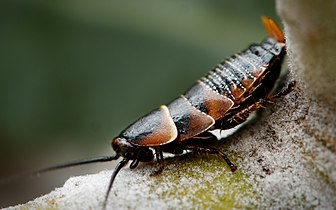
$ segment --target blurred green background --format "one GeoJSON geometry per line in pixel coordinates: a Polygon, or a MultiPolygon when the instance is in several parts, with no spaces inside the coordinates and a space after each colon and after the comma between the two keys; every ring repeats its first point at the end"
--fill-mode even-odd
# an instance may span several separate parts
{"type": "MultiPolygon", "coordinates": [[[[168,102],[183,92],[222,59],[243,49],[253,42],[260,42],[267,35],[259,19],[262,14],[277,19],[274,2],[263,0],[245,1],[241,0],[229,1],[210,0],[206,1],[176,0],[167,1],[157,0],[90,1],[86,0],[32,1],[1,0],[0,5],[0,132],[1,148],[0,152],[1,176],[39,168],[61,162],[93,156],[111,154],[110,141],[124,128],[142,115],[163,104],[168,102]]],[[[5,186],[0,193],[0,207],[25,201],[41,193],[45,193],[64,181],[71,174],[83,173],[83,171],[64,170],[55,175],[49,175],[49,179],[27,180],[33,185],[22,188],[29,192],[21,196],[17,192],[21,191],[17,180],[5,186]],[[13,190],[13,196],[8,192],[13,190]]],[[[94,172],[101,169],[84,167],[84,173],[94,172]]],[[[103,165],[102,168],[111,168],[111,165],[103,165]]]]}

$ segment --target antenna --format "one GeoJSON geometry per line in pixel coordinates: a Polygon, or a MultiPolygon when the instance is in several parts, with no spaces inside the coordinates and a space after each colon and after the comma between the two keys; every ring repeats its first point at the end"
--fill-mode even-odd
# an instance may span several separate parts
{"type": "Polygon", "coordinates": [[[54,166],[49,167],[41,170],[35,171],[31,174],[35,175],[39,175],[39,174],[55,170],[69,167],[81,165],[93,163],[100,162],[106,162],[118,159],[119,157],[119,155],[114,155],[116,156],[105,156],[93,157],[86,159],[84,159],[67,163],[54,166]]]}
{"type": "Polygon", "coordinates": [[[112,174],[109,184],[107,191],[105,195],[105,197],[103,205],[103,209],[106,209],[107,201],[109,195],[112,188],[112,186],[116,176],[122,167],[123,167],[127,164],[129,160],[125,158],[122,160],[121,160],[115,168],[112,174]]]}

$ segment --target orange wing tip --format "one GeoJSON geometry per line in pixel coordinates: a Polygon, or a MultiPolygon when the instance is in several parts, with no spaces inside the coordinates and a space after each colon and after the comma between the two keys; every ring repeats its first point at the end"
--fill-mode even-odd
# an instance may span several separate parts
{"type": "Polygon", "coordinates": [[[275,39],[279,42],[285,43],[285,37],[282,31],[278,25],[276,24],[274,20],[268,17],[264,16],[261,17],[261,18],[265,28],[269,36],[275,39]]]}

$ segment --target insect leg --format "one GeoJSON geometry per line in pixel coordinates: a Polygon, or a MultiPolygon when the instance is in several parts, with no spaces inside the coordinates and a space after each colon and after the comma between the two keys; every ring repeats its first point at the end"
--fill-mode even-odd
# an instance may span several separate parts
{"type": "Polygon", "coordinates": [[[265,98],[261,98],[256,102],[244,108],[239,109],[232,114],[229,115],[225,117],[221,120],[216,123],[215,127],[223,130],[232,128],[246,121],[246,120],[250,115],[253,112],[259,109],[264,108],[269,103],[273,103],[274,99],[280,98],[288,94],[292,91],[294,90],[296,83],[295,81],[291,82],[290,82],[286,88],[282,90],[278,93],[265,98]]]}
{"type": "Polygon", "coordinates": [[[271,100],[283,97],[285,96],[294,90],[296,85],[296,81],[293,81],[289,83],[287,87],[283,89],[278,93],[269,97],[270,99],[271,100]]]}
{"type": "Polygon", "coordinates": [[[252,104],[247,107],[242,109],[238,112],[232,115],[225,117],[217,123],[216,128],[223,130],[229,129],[234,127],[246,121],[246,120],[250,115],[253,112],[261,108],[264,108],[267,103],[271,103],[271,99],[270,101],[267,97],[266,99],[260,99],[256,102],[252,104]]]}
{"type": "Polygon", "coordinates": [[[183,149],[188,150],[190,150],[197,153],[215,154],[219,155],[223,158],[230,168],[232,172],[236,171],[237,168],[230,160],[226,155],[226,154],[216,148],[211,147],[207,147],[200,145],[185,145],[184,144],[183,149]]]}
{"type": "Polygon", "coordinates": [[[153,172],[150,176],[156,176],[161,174],[164,168],[164,162],[163,153],[160,147],[158,146],[159,147],[155,147],[155,155],[159,165],[159,169],[153,172]]]}

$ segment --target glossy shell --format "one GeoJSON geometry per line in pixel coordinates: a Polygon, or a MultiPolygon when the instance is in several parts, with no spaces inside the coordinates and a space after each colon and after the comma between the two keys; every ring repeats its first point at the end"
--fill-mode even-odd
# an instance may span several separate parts
{"type": "Polygon", "coordinates": [[[120,136],[125,138],[132,144],[139,146],[159,146],[167,144],[173,141],[181,142],[189,139],[211,129],[217,120],[223,120],[233,107],[237,107],[252,96],[258,98],[266,97],[269,92],[272,88],[280,72],[280,66],[285,54],[285,44],[272,38],[268,38],[259,44],[252,44],[247,49],[228,58],[218,65],[182,95],[174,100],[166,106],[164,105],[141,118],[122,132],[120,136]],[[262,89],[263,93],[259,93],[257,89],[262,89]]]}

